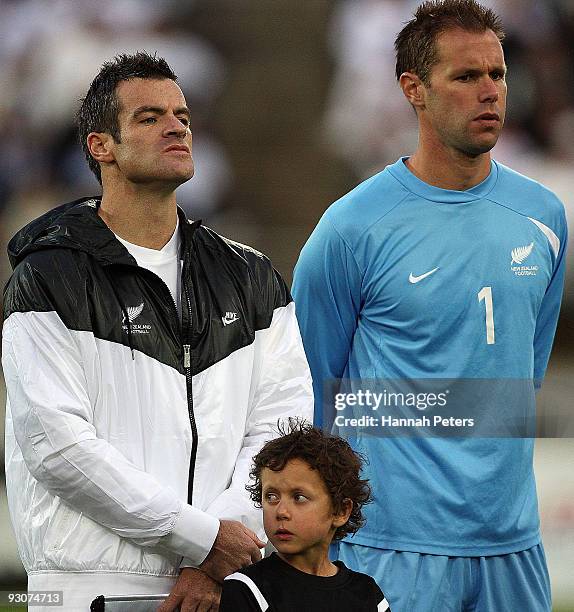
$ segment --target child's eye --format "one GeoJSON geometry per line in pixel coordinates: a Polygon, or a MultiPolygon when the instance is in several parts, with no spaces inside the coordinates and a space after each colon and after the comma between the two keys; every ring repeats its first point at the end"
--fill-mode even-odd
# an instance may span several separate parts
{"type": "Polygon", "coordinates": [[[294,497],[295,501],[298,502],[303,502],[307,501],[308,498],[302,494],[296,494],[294,497]]]}
{"type": "Polygon", "coordinates": [[[278,497],[275,493],[266,493],[265,496],[265,501],[270,504],[277,503],[279,498],[278,497]]]}

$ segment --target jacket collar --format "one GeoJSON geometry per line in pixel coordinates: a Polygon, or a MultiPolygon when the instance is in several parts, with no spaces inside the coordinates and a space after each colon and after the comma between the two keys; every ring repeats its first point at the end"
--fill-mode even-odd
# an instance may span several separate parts
{"type": "MultiPolygon", "coordinates": [[[[97,210],[101,202],[100,197],[87,197],[67,203],[51,210],[28,224],[14,235],[8,245],[8,255],[13,269],[29,253],[50,248],[67,248],[84,252],[95,258],[102,265],[120,264],[129,265],[136,265],[135,260],[118,240],[98,214],[97,210]]],[[[201,221],[189,221],[183,210],[178,207],[178,213],[182,235],[183,252],[191,245],[195,231],[201,225],[201,221]]]]}

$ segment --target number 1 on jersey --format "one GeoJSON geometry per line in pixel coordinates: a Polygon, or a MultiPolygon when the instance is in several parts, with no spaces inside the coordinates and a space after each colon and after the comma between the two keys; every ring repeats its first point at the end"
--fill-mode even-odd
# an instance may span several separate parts
{"type": "Polygon", "coordinates": [[[478,294],[479,303],[484,300],[486,312],[485,320],[486,328],[486,340],[487,344],[495,344],[495,335],[493,311],[493,307],[492,290],[490,286],[486,287],[483,287],[478,294]]]}

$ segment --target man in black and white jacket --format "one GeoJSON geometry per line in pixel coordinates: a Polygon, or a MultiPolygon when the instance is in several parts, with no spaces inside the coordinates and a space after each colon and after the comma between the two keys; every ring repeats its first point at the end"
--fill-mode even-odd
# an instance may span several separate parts
{"type": "Polygon", "coordinates": [[[253,507],[245,490],[252,456],[270,436],[278,419],[293,416],[312,417],[311,381],[288,288],[265,256],[187,219],[176,203],[175,188],[192,177],[190,114],[174,74],[164,60],[142,53],[122,55],[105,64],[91,86],[78,114],[80,137],[90,166],[102,184],[102,198],[86,198],[58,207],[26,226],[10,242],[9,253],[14,271],[4,295],[3,364],[8,394],[6,414],[6,471],[9,506],[20,554],[29,577],[28,590],[63,590],[63,610],[85,610],[96,595],[172,592],[161,611],[174,610],[182,601],[185,609],[216,610],[222,577],[259,558],[262,532],[259,511],[253,507]]]}

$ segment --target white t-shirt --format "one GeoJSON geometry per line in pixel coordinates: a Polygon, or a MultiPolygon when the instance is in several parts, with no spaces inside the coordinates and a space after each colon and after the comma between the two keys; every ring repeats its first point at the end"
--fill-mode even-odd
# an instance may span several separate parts
{"type": "Polygon", "coordinates": [[[181,240],[179,234],[179,218],[178,220],[173,235],[163,248],[159,250],[148,248],[133,244],[116,235],[116,237],[126,248],[136,261],[139,266],[149,270],[161,278],[167,286],[173,298],[177,308],[178,313],[181,317],[181,293],[180,289],[181,277],[181,268],[182,262],[179,258],[179,253],[181,240]]]}

